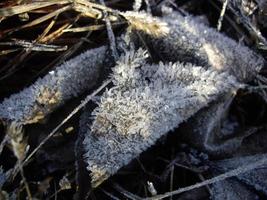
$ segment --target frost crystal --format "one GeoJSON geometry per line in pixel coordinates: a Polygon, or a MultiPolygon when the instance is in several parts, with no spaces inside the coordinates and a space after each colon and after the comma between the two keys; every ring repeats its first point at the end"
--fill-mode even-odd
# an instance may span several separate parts
{"type": "Polygon", "coordinates": [[[106,47],[100,47],[100,48],[89,50],[66,62],[47,74],[44,78],[40,78],[31,86],[16,94],[11,95],[11,96],[3,101],[0,105],[0,118],[2,119],[19,122],[25,124],[35,123],[42,119],[56,108],[69,99],[78,95],[95,85],[98,79],[99,72],[107,56],[106,47]]]}
{"type": "Polygon", "coordinates": [[[98,107],[93,112],[94,120],[84,142],[86,152],[85,159],[88,164],[88,168],[91,172],[92,180],[92,185],[95,187],[114,173],[120,168],[128,163],[142,152],[155,143],[160,137],[176,127],[182,122],[186,120],[210,102],[214,100],[219,96],[241,86],[234,77],[230,75],[226,72],[220,73],[212,69],[207,69],[189,64],[175,63],[152,65],[146,63],[146,53],[141,50],[135,52],[131,51],[122,56],[115,67],[113,74],[115,86],[103,94],[98,107]]]}
{"type": "MultiPolygon", "coordinates": [[[[174,62],[178,61],[188,62],[207,67],[211,67],[219,71],[229,71],[232,75],[236,76],[239,81],[247,81],[261,69],[264,63],[264,59],[248,48],[225,36],[214,29],[209,27],[195,19],[195,17],[189,16],[183,16],[177,12],[168,11],[163,18],[162,21],[167,23],[167,27],[170,31],[162,37],[156,37],[143,31],[140,31],[144,37],[148,46],[152,46],[155,51],[154,54],[160,54],[161,58],[174,62]]],[[[132,35],[135,39],[135,34],[132,35]]]]}

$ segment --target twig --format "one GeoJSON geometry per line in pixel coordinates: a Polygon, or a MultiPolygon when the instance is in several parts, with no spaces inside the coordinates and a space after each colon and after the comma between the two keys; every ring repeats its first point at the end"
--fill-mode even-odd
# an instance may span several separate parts
{"type": "MultiPolygon", "coordinates": [[[[171,166],[171,170],[170,179],[170,191],[173,191],[173,182],[174,170],[174,166],[171,166]]],[[[173,195],[171,195],[170,198],[170,200],[174,199],[173,198],[173,195]]]]}
{"type": "Polygon", "coordinates": [[[218,18],[217,30],[220,31],[221,29],[223,18],[225,14],[225,13],[228,3],[229,0],[225,0],[223,4],[223,5],[220,15],[219,20],[218,18]]]}
{"type": "Polygon", "coordinates": [[[112,194],[103,189],[101,189],[103,192],[104,193],[113,200],[120,200],[120,199],[116,197],[112,194]]]}
{"type": "Polygon", "coordinates": [[[150,200],[161,199],[182,193],[188,191],[205,186],[211,184],[221,181],[225,180],[225,179],[240,175],[241,174],[257,168],[263,166],[261,165],[267,164],[267,158],[263,158],[257,162],[244,166],[239,167],[233,170],[231,170],[225,173],[210,179],[208,179],[204,181],[187,187],[181,188],[177,190],[169,192],[167,192],[164,194],[163,194],[148,198],[143,199],[145,200],[150,200]]]}
{"type": "Polygon", "coordinates": [[[32,42],[20,40],[16,40],[14,41],[8,42],[4,42],[0,43],[0,46],[17,46],[22,47],[28,49],[29,47],[31,51],[43,51],[54,52],[63,51],[67,50],[67,46],[63,46],[51,45],[43,44],[35,42],[32,42]]]}
{"type": "Polygon", "coordinates": [[[21,161],[19,161],[18,167],[19,165],[20,174],[22,178],[22,180],[24,184],[28,197],[29,200],[32,200],[32,197],[31,192],[29,186],[25,177],[23,168],[21,164],[21,161]]]}
{"type": "MultiPolygon", "coordinates": [[[[107,13],[104,9],[104,17],[106,25],[107,31],[108,36],[110,44],[110,48],[112,52],[112,55],[115,60],[117,60],[119,56],[117,51],[116,46],[115,36],[112,29],[111,23],[107,16],[109,15],[107,13]]],[[[100,0],[100,2],[104,7],[105,5],[104,0],[100,0]]]]}
{"type": "Polygon", "coordinates": [[[48,14],[34,20],[26,24],[16,28],[14,30],[8,31],[8,34],[11,34],[22,29],[37,25],[54,17],[59,15],[59,14],[72,9],[72,6],[70,5],[66,5],[68,6],[63,7],[48,14]]]}
{"type": "Polygon", "coordinates": [[[0,11],[0,17],[7,17],[23,13],[28,12],[33,10],[38,9],[45,7],[46,7],[57,4],[64,5],[64,4],[68,4],[71,2],[68,0],[57,0],[51,1],[52,0],[45,2],[39,2],[28,4],[26,4],[15,6],[10,7],[6,8],[1,8],[0,11]]]}
{"type": "Polygon", "coordinates": [[[132,200],[142,200],[142,198],[138,196],[133,194],[121,187],[121,186],[117,184],[113,184],[113,188],[120,192],[122,194],[126,197],[132,200]]]}

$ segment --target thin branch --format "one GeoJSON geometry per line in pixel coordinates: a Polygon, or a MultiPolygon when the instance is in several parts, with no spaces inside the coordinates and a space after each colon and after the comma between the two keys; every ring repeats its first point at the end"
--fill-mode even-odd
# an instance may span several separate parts
{"type": "MultiPolygon", "coordinates": [[[[108,36],[110,44],[110,48],[112,52],[112,55],[115,60],[117,60],[119,56],[116,48],[116,43],[115,36],[113,32],[110,20],[108,18],[108,14],[104,9],[104,17],[106,25],[107,31],[108,36]]],[[[100,0],[100,2],[104,7],[105,5],[105,4],[104,0],[100,0]]]]}
{"type": "Polygon", "coordinates": [[[225,14],[225,13],[228,3],[229,0],[225,0],[223,4],[223,5],[220,15],[219,20],[218,18],[217,30],[220,31],[221,29],[223,18],[225,14]]]}
{"type": "Polygon", "coordinates": [[[113,184],[113,188],[115,189],[126,197],[132,200],[142,200],[142,198],[136,195],[135,195],[121,187],[121,186],[117,184],[113,184]]]}
{"type": "Polygon", "coordinates": [[[193,185],[187,187],[181,188],[177,190],[169,192],[167,192],[164,194],[159,195],[152,197],[146,198],[143,200],[156,200],[161,199],[175,195],[185,192],[208,185],[221,181],[225,180],[225,179],[237,176],[241,174],[255,169],[260,167],[265,164],[267,164],[267,158],[263,158],[257,162],[249,164],[249,165],[239,167],[233,170],[231,170],[227,172],[215,177],[193,185]]]}
{"type": "Polygon", "coordinates": [[[31,42],[22,40],[13,40],[15,41],[5,42],[0,43],[0,46],[17,46],[28,49],[30,48],[31,51],[41,51],[54,52],[63,51],[67,50],[67,46],[63,46],[51,45],[43,44],[35,42],[31,42]]]}
{"type": "Polygon", "coordinates": [[[68,0],[61,0],[51,1],[51,0],[47,2],[39,2],[28,4],[26,4],[15,6],[5,8],[1,8],[0,11],[0,17],[7,17],[23,13],[38,9],[45,7],[46,7],[57,4],[64,5],[64,4],[68,4],[71,2],[68,0]]]}

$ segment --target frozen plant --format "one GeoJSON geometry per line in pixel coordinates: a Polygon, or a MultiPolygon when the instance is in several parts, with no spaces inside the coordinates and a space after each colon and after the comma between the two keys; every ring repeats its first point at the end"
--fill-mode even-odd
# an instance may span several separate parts
{"type": "MultiPolygon", "coordinates": [[[[241,156],[240,156],[228,159],[217,161],[216,161],[212,164],[212,168],[215,170],[222,172],[226,172],[236,168],[240,166],[246,166],[252,163],[256,163],[260,160],[266,158],[267,154],[255,154],[257,155],[241,156]]],[[[267,195],[267,183],[266,176],[267,178],[266,164],[261,167],[247,172],[239,175],[237,177],[240,181],[267,195]]]]}
{"type": "Polygon", "coordinates": [[[122,15],[127,21],[131,29],[135,30],[136,31],[140,31],[145,33],[149,35],[154,38],[157,38],[166,36],[169,32],[168,24],[164,21],[158,18],[154,17],[147,13],[140,11],[141,12],[128,11],[120,14],[122,14],[122,15]]]}
{"type": "Polygon", "coordinates": [[[132,35],[134,39],[140,42],[137,35],[135,33],[141,34],[145,39],[146,43],[155,50],[154,54],[159,54],[160,58],[165,60],[174,62],[178,61],[188,62],[207,67],[210,67],[219,71],[228,71],[240,81],[247,81],[254,77],[254,75],[264,66],[264,59],[251,50],[247,47],[238,43],[232,39],[200,22],[193,17],[189,15],[184,16],[177,12],[165,9],[163,9],[163,14],[162,23],[167,23],[166,29],[169,31],[163,36],[158,35],[157,38],[151,34],[147,34],[146,31],[138,30],[139,31],[134,30],[132,35]]]}
{"type": "Polygon", "coordinates": [[[211,185],[211,200],[242,200],[247,199],[249,200],[256,199],[254,200],[259,199],[258,195],[256,195],[254,191],[247,187],[245,185],[234,178],[230,178],[225,180],[216,182],[211,185]]]}
{"type": "Polygon", "coordinates": [[[164,64],[162,63],[149,65],[146,61],[147,54],[140,48],[137,52],[133,51],[126,52],[119,60],[113,71],[114,87],[104,93],[101,98],[98,107],[93,112],[93,121],[84,141],[85,155],[85,159],[88,164],[88,168],[91,172],[92,182],[93,187],[97,186],[103,181],[152,145],[163,135],[177,127],[180,123],[185,121],[200,109],[206,106],[221,95],[241,87],[234,77],[230,75],[226,72],[220,73],[212,69],[208,69],[190,64],[184,64],[180,62],[164,64]]]}
{"type": "Polygon", "coordinates": [[[99,73],[101,69],[107,61],[108,55],[106,46],[90,50],[89,50],[55,68],[55,70],[51,71],[44,77],[37,80],[34,84],[18,93],[12,95],[4,100],[0,105],[0,118],[9,121],[14,121],[23,124],[35,123],[39,121],[58,107],[71,98],[75,97],[96,84],[99,76],[99,73]]]}
{"type": "Polygon", "coordinates": [[[199,149],[204,152],[208,153],[211,155],[223,156],[230,155],[238,148],[242,145],[243,140],[247,137],[253,132],[249,131],[245,131],[241,134],[237,134],[235,129],[230,129],[227,135],[224,134],[225,130],[223,130],[223,122],[226,120],[230,106],[234,97],[234,94],[228,93],[230,94],[225,96],[210,104],[209,107],[204,108],[201,110],[189,120],[187,124],[185,124],[181,130],[181,135],[186,142],[199,149]]]}

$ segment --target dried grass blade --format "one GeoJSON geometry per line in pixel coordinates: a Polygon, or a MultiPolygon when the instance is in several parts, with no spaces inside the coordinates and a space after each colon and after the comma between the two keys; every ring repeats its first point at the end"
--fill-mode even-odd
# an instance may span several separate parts
{"type": "Polygon", "coordinates": [[[0,43],[0,45],[15,46],[19,46],[25,48],[30,48],[30,50],[35,51],[53,51],[59,52],[57,51],[63,51],[67,50],[67,46],[61,46],[51,45],[36,43],[34,43],[26,41],[16,40],[17,41],[7,42],[0,43]]]}
{"type": "Polygon", "coordinates": [[[53,12],[43,16],[24,25],[14,29],[10,31],[6,31],[6,33],[11,34],[22,29],[37,25],[54,17],[60,14],[61,13],[71,9],[73,7],[70,5],[68,5],[53,12]]]}
{"type": "Polygon", "coordinates": [[[15,6],[5,8],[1,8],[0,11],[0,17],[7,17],[23,13],[28,12],[32,10],[38,9],[40,8],[47,7],[53,5],[58,4],[62,5],[70,3],[70,1],[64,0],[55,0],[57,1],[39,2],[15,6]]]}
{"type": "MultiPolygon", "coordinates": [[[[72,28],[66,29],[62,32],[84,32],[93,31],[102,30],[106,27],[105,26],[104,24],[99,24],[101,25],[93,25],[76,28],[72,28]]],[[[114,26],[117,26],[125,24],[126,23],[120,22],[116,22],[118,23],[113,23],[110,25],[114,26]]]]}

